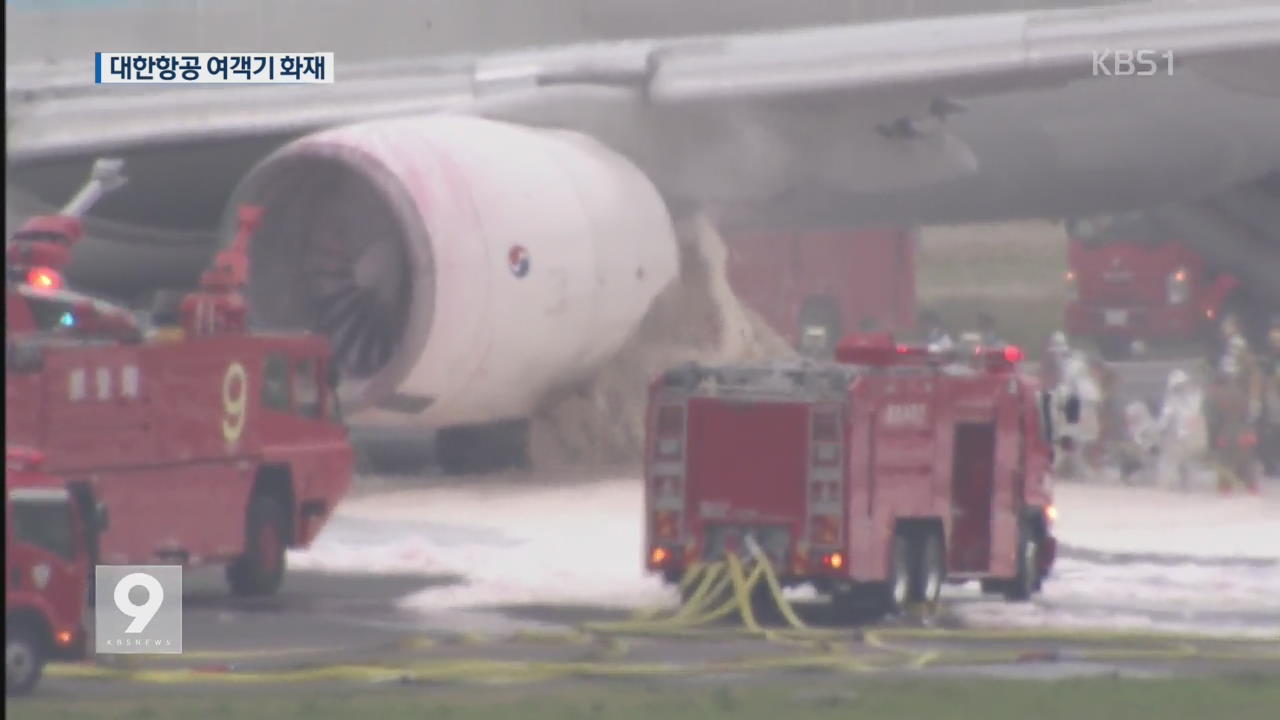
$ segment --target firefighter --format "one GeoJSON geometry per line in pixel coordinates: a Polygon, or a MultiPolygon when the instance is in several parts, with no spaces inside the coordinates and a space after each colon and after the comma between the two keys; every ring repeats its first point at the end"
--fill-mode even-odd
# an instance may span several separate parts
{"type": "Polygon", "coordinates": [[[950,334],[943,325],[939,316],[934,311],[924,311],[920,317],[920,324],[925,332],[925,341],[929,352],[944,352],[954,349],[955,344],[950,334]]]}
{"type": "Polygon", "coordinates": [[[1098,390],[1097,421],[1098,439],[1090,449],[1092,462],[1097,466],[1105,464],[1114,465],[1117,458],[1117,452],[1127,437],[1127,427],[1126,412],[1119,389],[1119,377],[1114,367],[1096,354],[1090,357],[1090,369],[1098,390]]]}
{"type": "Polygon", "coordinates": [[[1219,491],[1229,493],[1234,485],[1242,485],[1253,491],[1258,490],[1255,472],[1257,437],[1254,430],[1261,408],[1261,395],[1257,380],[1256,362],[1243,335],[1239,320],[1234,316],[1225,316],[1220,325],[1223,347],[1215,369],[1215,378],[1209,407],[1214,451],[1219,473],[1219,491]]]}
{"type": "Polygon", "coordinates": [[[1156,447],[1156,483],[1167,488],[1189,489],[1197,460],[1203,456],[1207,443],[1203,414],[1203,395],[1184,370],[1174,369],[1168,376],[1160,415],[1155,422],[1154,430],[1156,447]]]}
{"type": "Polygon", "coordinates": [[[1261,406],[1257,430],[1259,454],[1268,477],[1280,478],[1280,315],[1274,315],[1271,320],[1266,347],[1259,361],[1261,406]]]}
{"type": "Polygon", "coordinates": [[[1054,332],[1051,336],[1040,366],[1042,387],[1049,388],[1056,387],[1062,379],[1061,366],[1069,354],[1071,349],[1065,333],[1059,330],[1054,332]]]}
{"type": "Polygon", "coordinates": [[[1059,343],[1051,343],[1051,356],[1057,369],[1058,381],[1053,387],[1053,395],[1057,401],[1055,405],[1060,416],[1053,425],[1062,429],[1057,443],[1062,451],[1056,454],[1054,473],[1069,477],[1090,474],[1092,470],[1086,461],[1085,448],[1098,441],[1098,411],[1101,401],[1101,392],[1087,356],[1079,350],[1071,348],[1066,342],[1064,334],[1059,343]],[[1066,423],[1066,407],[1069,403],[1078,407],[1076,423],[1066,423]]]}
{"type": "Polygon", "coordinates": [[[1156,419],[1152,414],[1147,402],[1136,400],[1129,403],[1125,409],[1126,439],[1119,447],[1119,454],[1121,477],[1128,483],[1133,483],[1135,475],[1140,477],[1145,483],[1154,470],[1151,460],[1158,455],[1159,445],[1159,438],[1156,419]]]}

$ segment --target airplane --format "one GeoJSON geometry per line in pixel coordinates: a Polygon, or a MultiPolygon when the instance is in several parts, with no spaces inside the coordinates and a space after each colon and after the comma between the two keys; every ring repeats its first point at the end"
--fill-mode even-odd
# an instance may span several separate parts
{"type": "Polygon", "coordinates": [[[107,200],[70,272],[73,282],[111,292],[161,284],[196,268],[228,233],[227,209],[248,202],[267,208],[254,250],[250,301],[258,324],[330,333],[343,366],[343,399],[350,414],[368,422],[442,428],[472,439],[526,417],[548,390],[582,377],[616,352],[678,270],[675,222],[699,210],[756,224],[943,223],[1033,217],[1063,217],[1150,207],[1199,226],[1214,245],[1256,255],[1253,272],[1280,278],[1280,224],[1271,223],[1280,164],[1280,8],[1272,4],[1163,3],[1101,8],[1009,12],[583,43],[411,60],[372,59],[343,66],[333,86],[102,88],[43,72],[8,72],[10,209],[37,207],[83,176],[85,162],[105,151],[128,158],[133,190],[107,200]],[[1126,71],[1115,59],[1142,50],[1153,62],[1150,75],[1126,71]]]}

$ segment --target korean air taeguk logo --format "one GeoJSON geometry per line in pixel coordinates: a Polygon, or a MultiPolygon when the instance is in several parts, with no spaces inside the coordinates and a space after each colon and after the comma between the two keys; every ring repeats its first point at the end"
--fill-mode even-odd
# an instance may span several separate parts
{"type": "Polygon", "coordinates": [[[530,259],[528,250],[524,247],[520,245],[515,245],[510,248],[508,255],[508,261],[511,272],[518,278],[522,278],[526,276],[530,269],[530,259]]]}

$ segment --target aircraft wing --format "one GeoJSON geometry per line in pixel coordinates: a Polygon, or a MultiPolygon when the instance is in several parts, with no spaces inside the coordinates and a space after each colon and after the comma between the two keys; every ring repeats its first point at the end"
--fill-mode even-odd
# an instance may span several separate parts
{"type": "Polygon", "coordinates": [[[1174,72],[1164,63],[1253,53],[1280,48],[1280,7],[1272,5],[1151,5],[929,19],[845,28],[830,28],[730,39],[718,48],[672,52],[658,63],[648,94],[657,102],[684,102],[797,95],[890,93],[964,96],[1048,86],[1072,80],[1112,74],[1116,54],[1140,52],[1160,65],[1147,67],[1150,74],[1174,72]]]}
{"type": "Polygon", "coordinates": [[[833,100],[852,108],[885,139],[917,130],[912,120],[947,114],[953,99],[1054,85],[1099,74],[1098,54],[1146,51],[1164,66],[1280,48],[1280,6],[1256,4],[1181,4],[993,14],[838,26],[758,34],[575,45],[480,57],[339,66],[336,84],[307,86],[95,86],[79,73],[52,78],[47,69],[10,68],[7,72],[9,155],[12,163],[231,137],[288,135],[368,119],[443,111],[475,113],[608,134],[608,127],[634,120],[598,116],[700,106],[705,112],[803,97],[833,100]],[[587,127],[574,127],[582,114],[574,102],[589,102],[597,109],[587,127]],[[556,111],[562,102],[575,111],[556,111]]]}

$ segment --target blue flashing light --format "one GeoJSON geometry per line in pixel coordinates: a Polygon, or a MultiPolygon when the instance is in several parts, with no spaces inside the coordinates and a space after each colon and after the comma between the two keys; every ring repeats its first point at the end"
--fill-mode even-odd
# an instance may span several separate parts
{"type": "Polygon", "coordinates": [[[69,311],[62,313],[59,319],[59,324],[64,327],[73,327],[75,324],[75,319],[73,314],[69,311]]]}

